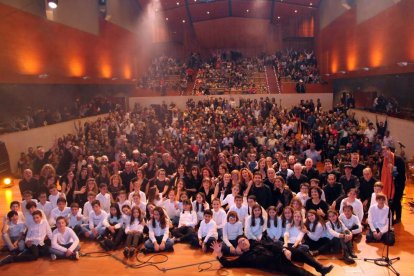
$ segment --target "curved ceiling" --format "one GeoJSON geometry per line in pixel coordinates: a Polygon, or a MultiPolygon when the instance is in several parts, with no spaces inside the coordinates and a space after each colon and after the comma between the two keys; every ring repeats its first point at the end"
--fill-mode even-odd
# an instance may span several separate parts
{"type": "Polygon", "coordinates": [[[158,13],[162,13],[163,18],[169,27],[177,28],[181,24],[190,24],[198,22],[212,20],[227,17],[266,19],[273,23],[283,23],[294,17],[300,17],[313,15],[318,8],[320,0],[137,0],[143,11],[149,7],[153,8],[158,13]]]}

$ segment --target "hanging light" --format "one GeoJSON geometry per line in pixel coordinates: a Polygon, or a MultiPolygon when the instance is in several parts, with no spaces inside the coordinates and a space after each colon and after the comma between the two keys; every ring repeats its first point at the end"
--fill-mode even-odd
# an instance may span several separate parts
{"type": "Polygon", "coordinates": [[[49,8],[54,9],[56,9],[58,6],[58,0],[47,0],[49,8]]]}

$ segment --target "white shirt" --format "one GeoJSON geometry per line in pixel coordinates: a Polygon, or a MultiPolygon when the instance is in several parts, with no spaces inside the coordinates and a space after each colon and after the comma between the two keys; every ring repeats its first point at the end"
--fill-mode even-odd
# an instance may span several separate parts
{"type": "Polygon", "coordinates": [[[85,221],[89,221],[89,215],[93,210],[91,203],[89,201],[85,203],[83,209],[83,214],[85,221]]]}
{"type": "Polygon", "coordinates": [[[235,222],[237,223],[232,224],[228,222],[224,225],[223,232],[223,242],[229,247],[233,246],[232,245],[230,242],[230,240],[236,240],[237,237],[243,234],[243,227],[241,222],[239,221],[235,222]]]}
{"type": "Polygon", "coordinates": [[[342,200],[340,206],[340,214],[344,213],[343,212],[343,207],[345,204],[345,202],[349,205],[353,206],[353,211],[354,213],[359,219],[361,222],[363,219],[364,213],[363,206],[362,202],[358,199],[356,199],[352,202],[348,201],[348,198],[346,198],[342,200]]]}
{"type": "Polygon", "coordinates": [[[244,205],[241,206],[241,208],[238,208],[235,204],[234,206],[230,208],[227,214],[231,211],[235,211],[238,215],[239,220],[242,224],[244,227],[245,219],[247,218],[248,214],[248,207],[244,205]]]}
{"type": "Polygon", "coordinates": [[[96,200],[99,200],[100,202],[101,207],[104,211],[108,213],[110,211],[111,197],[109,193],[107,193],[104,195],[100,193],[98,193],[96,197],[96,200]]]}
{"type": "Polygon", "coordinates": [[[134,219],[132,223],[130,221],[127,225],[125,229],[125,233],[128,234],[133,231],[137,231],[141,233],[143,232],[144,228],[144,221],[139,222],[138,219],[134,219]]]}
{"type": "Polygon", "coordinates": [[[121,203],[121,202],[118,201],[117,203],[119,207],[120,210],[122,210],[122,207],[126,205],[127,205],[132,208],[132,204],[129,200],[125,200],[125,201],[121,203]]]}
{"type": "MultiPolygon", "coordinates": [[[[323,226],[320,222],[317,222],[317,224],[314,231],[312,232],[309,230],[310,231],[306,234],[308,237],[308,238],[314,241],[318,241],[320,238],[324,237],[325,233],[325,230],[323,226]]],[[[310,223],[309,225],[309,229],[313,229],[314,223],[310,223]]]]}
{"type": "Polygon", "coordinates": [[[206,201],[204,204],[204,208],[205,209],[201,208],[201,204],[199,204],[194,200],[192,204],[193,210],[196,212],[198,221],[199,221],[203,220],[204,216],[204,211],[208,209],[209,209],[209,205],[206,201]],[[199,208],[197,212],[197,204],[199,208]]]}
{"type": "Polygon", "coordinates": [[[63,252],[67,252],[69,250],[73,252],[79,244],[79,239],[75,233],[71,228],[67,227],[65,227],[65,229],[63,233],[60,232],[59,229],[55,229],[52,236],[51,243],[51,247],[58,250],[63,252]],[[72,244],[68,249],[62,246],[62,245],[66,245],[70,243],[72,243],[72,244]]]}
{"type": "Polygon", "coordinates": [[[296,195],[301,201],[303,206],[305,206],[307,200],[309,199],[309,195],[307,194],[303,194],[300,192],[299,191],[296,195]]]}
{"type": "Polygon", "coordinates": [[[50,219],[51,212],[53,209],[53,207],[51,203],[52,202],[46,201],[44,205],[39,202],[37,204],[37,209],[41,210],[45,213],[47,221],[48,220],[50,219]]]}
{"type": "Polygon", "coordinates": [[[326,233],[326,237],[332,240],[334,237],[339,238],[340,234],[343,234],[345,230],[348,230],[344,224],[338,219],[338,224],[340,225],[333,224],[328,220],[326,223],[327,230],[326,233]],[[333,225],[333,227],[331,226],[333,225]]]}
{"type": "MultiPolygon", "coordinates": [[[[141,191],[139,191],[140,197],[140,201],[145,204],[147,203],[147,201],[145,193],[141,191]]],[[[131,202],[133,202],[133,196],[135,193],[135,191],[134,191],[130,193],[128,197],[128,200],[131,202]]]]}
{"type": "Polygon", "coordinates": [[[347,218],[343,212],[339,217],[339,218],[348,229],[351,229],[354,225],[358,226],[358,229],[351,230],[352,234],[358,234],[362,232],[362,227],[361,223],[359,219],[356,215],[352,215],[350,219],[347,218]]]}
{"type": "Polygon", "coordinates": [[[372,144],[373,140],[373,139],[376,133],[376,130],[374,128],[370,130],[371,129],[367,128],[364,133],[364,135],[368,138],[369,142],[371,142],[372,144]]]}
{"type": "Polygon", "coordinates": [[[161,206],[165,209],[169,217],[172,218],[179,216],[180,211],[178,207],[178,201],[175,201],[171,202],[170,199],[168,199],[163,201],[161,206]]]}
{"type": "Polygon", "coordinates": [[[193,229],[198,222],[196,213],[193,210],[191,213],[188,211],[183,211],[185,212],[181,212],[180,215],[179,223],[178,227],[180,227],[184,226],[193,227],[193,229]]]}
{"type": "Polygon", "coordinates": [[[59,192],[55,195],[49,195],[49,197],[48,198],[51,203],[54,209],[55,208],[57,207],[57,203],[58,197],[59,199],[61,197],[66,198],[65,194],[60,192],[59,192]]]}
{"type": "Polygon", "coordinates": [[[297,243],[298,242],[300,244],[304,236],[304,232],[297,226],[293,226],[295,225],[288,224],[285,231],[284,236],[288,238],[288,243],[293,244],[297,243]]]}
{"type": "MultiPolygon", "coordinates": [[[[36,224],[33,219],[33,216],[29,213],[30,214],[26,217],[25,222],[25,223],[28,228],[33,225],[36,224]]],[[[42,213],[42,221],[46,221],[47,222],[46,216],[42,210],[38,210],[42,213]]]]}
{"type": "Polygon", "coordinates": [[[231,207],[235,206],[235,202],[234,201],[235,197],[231,194],[228,194],[224,199],[224,194],[221,194],[220,196],[221,206],[223,206],[227,204],[230,209],[231,207]]]}
{"type": "Polygon", "coordinates": [[[371,205],[368,211],[368,223],[372,232],[375,232],[377,228],[381,231],[380,232],[384,234],[384,233],[388,232],[388,227],[389,217],[388,219],[389,211],[389,207],[385,205],[384,204],[383,208],[379,208],[378,205],[371,205]]]}
{"type": "Polygon", "coordinates": [[[52,232],[50,227],[46,220],[43,220],[39,223],[34,223],[29,226],[28,227],[28,231],[26,237],[26,242],[31,240],[34,245],[39,245],[43,246],[45,237],[48,236],[50,240],[51,238],[52,240],[52,232]]]}
{"type": "Polygon", "coordinates": [[[212,219],[216,222],[217,228],[218,229],[223,229],[223,228],[227,221],[227,215],[225,211],[221,208],[216,212],[214,209],[212,211],[213,215],[212,219]]]}
{"type": "Polygon", "coordinates": [[[268,225],[266,230],[268,237],[272,239],[273,240],[279,240],[282,235],[282,222],[280,218],[281,217],[276,217],[277,221],[277,225],[275,228],[274,224],[274,220],[269,218],[268,225]],[[270,223],[270,227],[269,225],[270,223]]]}
{"type": "Polygon", "coordinates": [[[89,215],[89,226],[91,230],[95,228],[99,228],[103,227],[103,222],[108,215],[108,213],[103,210],[101,210],[100,214],[96,214],[95,211],[91,211],[91,212],[89,215]]]}
{"type": "Polygon", "coordinates": [[[160,223],[157,221],[155,221],[155,229],[152,224],[152,220],[146,225],[148,225],[149,233],[149,239],[154,243],[156,240],[155,236],[156,237],[163,236],[162,241],[166,242],[165,241],[167,240],[169,236],[169,232],[168,223],[167,224],[165,227],[166,228],[161,228],[160,223]]]}
{"type": "Polygon", "coordinates": [[[70,207],[66,207],[62,210],[61,210],[57,207],[53,209],[50,216],[49,223],[52,227],[55,226],[57,217],[61,216],[65,218],[66,218],[70,215],[71,209],[70,211],[70,207]]]}
{"type": "Polygon", "coordinates": [[[202,238],[204,238],[203,242],[207,242],[210,237],[212,237],[216,239],[218,239],[217,225],[216,225],[215,221],[211,219],[209,223],[206,223],[205,220],[202,220],[200,224],[200,226],[198,230],[198,237],[201,241],[202,238]]]}
{"type": "Polygon", "coordinates": [[[248,239],[259,240],[261,240],[263,233],[266,229],[266,226],[267,222],[265,217],[263,217],[263,225],[260,225],[260,218],[254,218],[255,220],[255,226],[251,226],[251,221],[253,218],[252,216],[248,216],[246,219],[245,226],[245,234],[248,239]]]}
{"type": "Polygon", "coordinates": [[[7,222],[7,227],[8,235],[11,237],[18,237],[26,231],[26,227],[24,223],[20,221],[19,220],[16,224],[10,221],[7,222]]]}
{"type": "Polygon", "coordinates": [[[68,219],[68,227],[73,228],[78,225],[84,224],[82,223],[85,221],[87,221],[82,214],[82,210],[83,209],[79,208],[78,213],[75,215],[74,215],[71,213],[69,214],[68,219]]]}

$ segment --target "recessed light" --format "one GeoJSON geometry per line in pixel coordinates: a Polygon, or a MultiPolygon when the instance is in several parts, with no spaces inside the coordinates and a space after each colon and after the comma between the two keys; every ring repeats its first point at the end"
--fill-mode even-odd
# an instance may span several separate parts
{"type": "Polygon", "coordinates": [[[208,12],[207,10],[206,14],[210,14],[209,10],[208,12]]]}
{"type": "Polygon", "coordinates": [[[246,11],[248,14],[249,10],[249,9],[247,9],[246,11]]]}
{"type": "Polygon", "coordinates": [[[312,6],[314,4],[312,2],[308,5],[312,6]]]}
{"type": "Polygon", "coordinates": [[[179,6],[181,4],[178,2],[176,2],[176,5],[179,6]]]}
{"type": "Polygon", "coordinates": [[[281,17],[279,16],[277,16],[277,19],[281,19],[281,17]]]}
{"type": "Polygon", "coordinates": [[[299,10],[294,10],[294,13],[297,13],[298,11],[299,10]]]}
{"type": "Polygon", "coordinates": [[[185,23],[187,21],[183,19],[182,22],[183,23],[185,23]]]}
{"type": "Polygon", "coordinates": [[[167,21],[170,19],[168,17],[164,19],[167,21]]]}

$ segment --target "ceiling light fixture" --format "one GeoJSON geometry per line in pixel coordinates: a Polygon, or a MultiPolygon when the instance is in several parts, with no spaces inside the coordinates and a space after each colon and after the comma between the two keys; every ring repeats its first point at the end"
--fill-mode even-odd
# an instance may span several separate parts
{"type": "Polygon", "coordinates": [[[47,0],[49,8],[54,9],[56,9],[58,6],[58,0],[47,0]]]}

